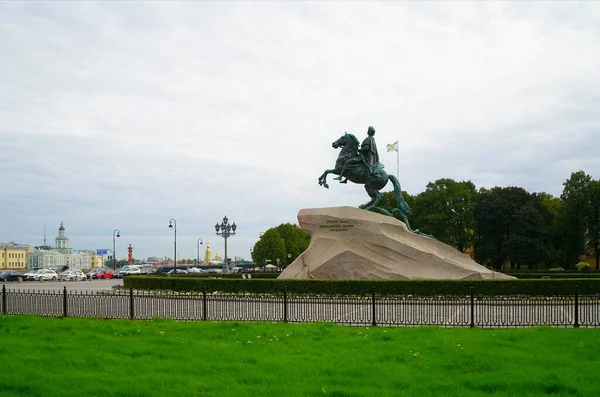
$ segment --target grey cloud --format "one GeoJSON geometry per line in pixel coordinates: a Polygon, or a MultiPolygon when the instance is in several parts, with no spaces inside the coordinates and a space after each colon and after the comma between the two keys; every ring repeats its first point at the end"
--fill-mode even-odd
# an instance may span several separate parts
{"type": "MultiPolygon", "coordinates": [[[[170,217],[178,219],[182,257],[195,257],[195,238],[202,237],[226,214],[240,225],[239,234],[231,240],[231,254],[247,256],[259,232],[283,222],[295,222],[299,208],[359,204],[368,200],[362,187],[332,183],[328,191],[315,182],[325,168],[332,168],[339,152],[330,146],[345,130],[362,138],[368,125],[375,125],[382,159],[388,172],[396,172],[396,153],[385,153],[385,144],[400,139],[400,179],[404,189],[415,195],[429,182],[441,178],[470,179],[479,186],[512,185],[559,194],[563,181],[575,170],[583,169],[597,178],[599,166],[591,144],[598,131],[599,43],[600,11],[595,3],[549,3],[271,2],[78,2],[26,3],[8,2],[0,15],[0,140],[0,172],[9,187],[0,197],[5,223],[0,226],[0,241],[38,242],[44,222],[53,231],[62,219],[79,247],[98,248],[112,243],[112,230],[119,228],[136,249],[137,257],[171,255],[172,235],[166,226],[170,217]]],[[[211,239],[217,249],[223,239],[211,239]]]]}

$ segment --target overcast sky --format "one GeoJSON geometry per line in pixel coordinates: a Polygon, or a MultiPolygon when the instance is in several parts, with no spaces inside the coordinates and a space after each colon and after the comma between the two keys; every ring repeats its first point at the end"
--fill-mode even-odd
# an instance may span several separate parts
{"type": "Polygon", "coordinates": [[[399,139],[401,188],[415,195],[436,179],[471,180],[478,187],[513,186],[560,195],[563,181],[580,169],[599,179],[600,91],[600,2],[311,2],[289,1],[233,2],[166,2],[0,1],[0,241],[42,245],[45,224],[50,246],[62,220],[73,249],[112,248],[112,230],[120,229],[116,257],[126,258],[126,245],[132,244],[136,258],[173,256],[173,230],[168,228],[170,218],[177,219],[177,258],[195,258],[198,238],[210,238],[211,250],[223,256],[224,239],[215,235],[214,225],[226,215],[238,225],[238,233],[228,240],[228,255],[247,257],[261,232],[285,222],[297,223],[297,212],[304,207],[357,206],[369,200],[362,186],[331,181],[328,191],[317,184],[318,175],[334,165],[338,153],[330,144],[347,130],[363,140],[369,125],[374,125],[381,159],[388,172],[396,174],[396,153],[385,152],[385,145],[399,139]]]}

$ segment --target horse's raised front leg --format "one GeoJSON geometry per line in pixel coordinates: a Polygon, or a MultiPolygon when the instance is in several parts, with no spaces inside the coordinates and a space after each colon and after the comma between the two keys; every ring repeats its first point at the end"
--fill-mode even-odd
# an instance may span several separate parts
{"type": "Polygon", "coordinates": [[[324,188],[329,188],[329,187],[326,180],[327,175],[331,173],[336,173],[336,170],[334,169],[328,169],[324,171],[324,173],[318,178],[319,185],[326,187],[324,188]]]}

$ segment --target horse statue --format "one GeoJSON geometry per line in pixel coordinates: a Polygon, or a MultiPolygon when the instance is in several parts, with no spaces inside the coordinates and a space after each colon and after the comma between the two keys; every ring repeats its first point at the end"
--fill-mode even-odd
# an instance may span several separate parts
{"type": "Polygon", "coordinates": [[[411,229],[407,216],[411,209],[404,199],[402,193],[400,184],[397,178],[393,175],[388,175],[384,170],[382,164],[378,162],[370,169],[361,155],[358,151],[359,145],[359,140],[352,134],[346,133],[332,143],[332,147],[336,149],[341,148],[334,169],[326,169],[318,179],[318,184],[326,188],[330,188],[327,182],[327,174],[334,174],[340,176],[339,180],[342,176],[348,179],[339,181],[346,184],[347,180],[357,184],[363,184],[367,193],[371,197],[370,201],[358,207],[367,210],[375,210],[389,216],[393,216],[398,213],[407,227],[411,232],[429,237],[432,236],[422,233],[417,229],[411,229]],[[394,188],[394,193],[396,200],[396,207],[390,212],[383,208],[377,206],[382,199],[384,195],[379,191],[385,187],[390,180],[394,188]]]}

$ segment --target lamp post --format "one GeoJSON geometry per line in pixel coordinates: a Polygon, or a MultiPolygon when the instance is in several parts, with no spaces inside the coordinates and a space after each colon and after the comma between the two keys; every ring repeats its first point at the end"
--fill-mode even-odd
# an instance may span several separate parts
{"type": "Polygon", "coordinates": [[[177,250],[176,239],[177,233],[176,220],[172,217],[169,222],[169,228],[174,228],[174,273],[176,273],[177,263],[177,250]]]}
{"type": "Polygon", "coordinates": [[[237,227],[235,223],[229,224],[229,219],[225,216],[221,224],[217,223],[215,226],[216,234],[224,238],[225,242],[225,263],[223,269],[223,274],[229,274],[229,266],[227,254],[227,239],[235,234],[237,227]]]}
{"type": "Polygon", "coordinates": [[[115,246],[115,237],[120,237],[120,231],[117,229],[116,228],[113,232],[113,270],[116,271],[116,267],[115,254],[116,251],[115,246]],[[116,232],[116,236],[115,234],[116,232]]]}
{"type": "Polygon", "coordinates": [[[199,257],[199,245],[202,244],[203,244],[203,240],[200,238],[198,238],[197,243],[197,266],[198,266],[200,262],[199,257]]]}

